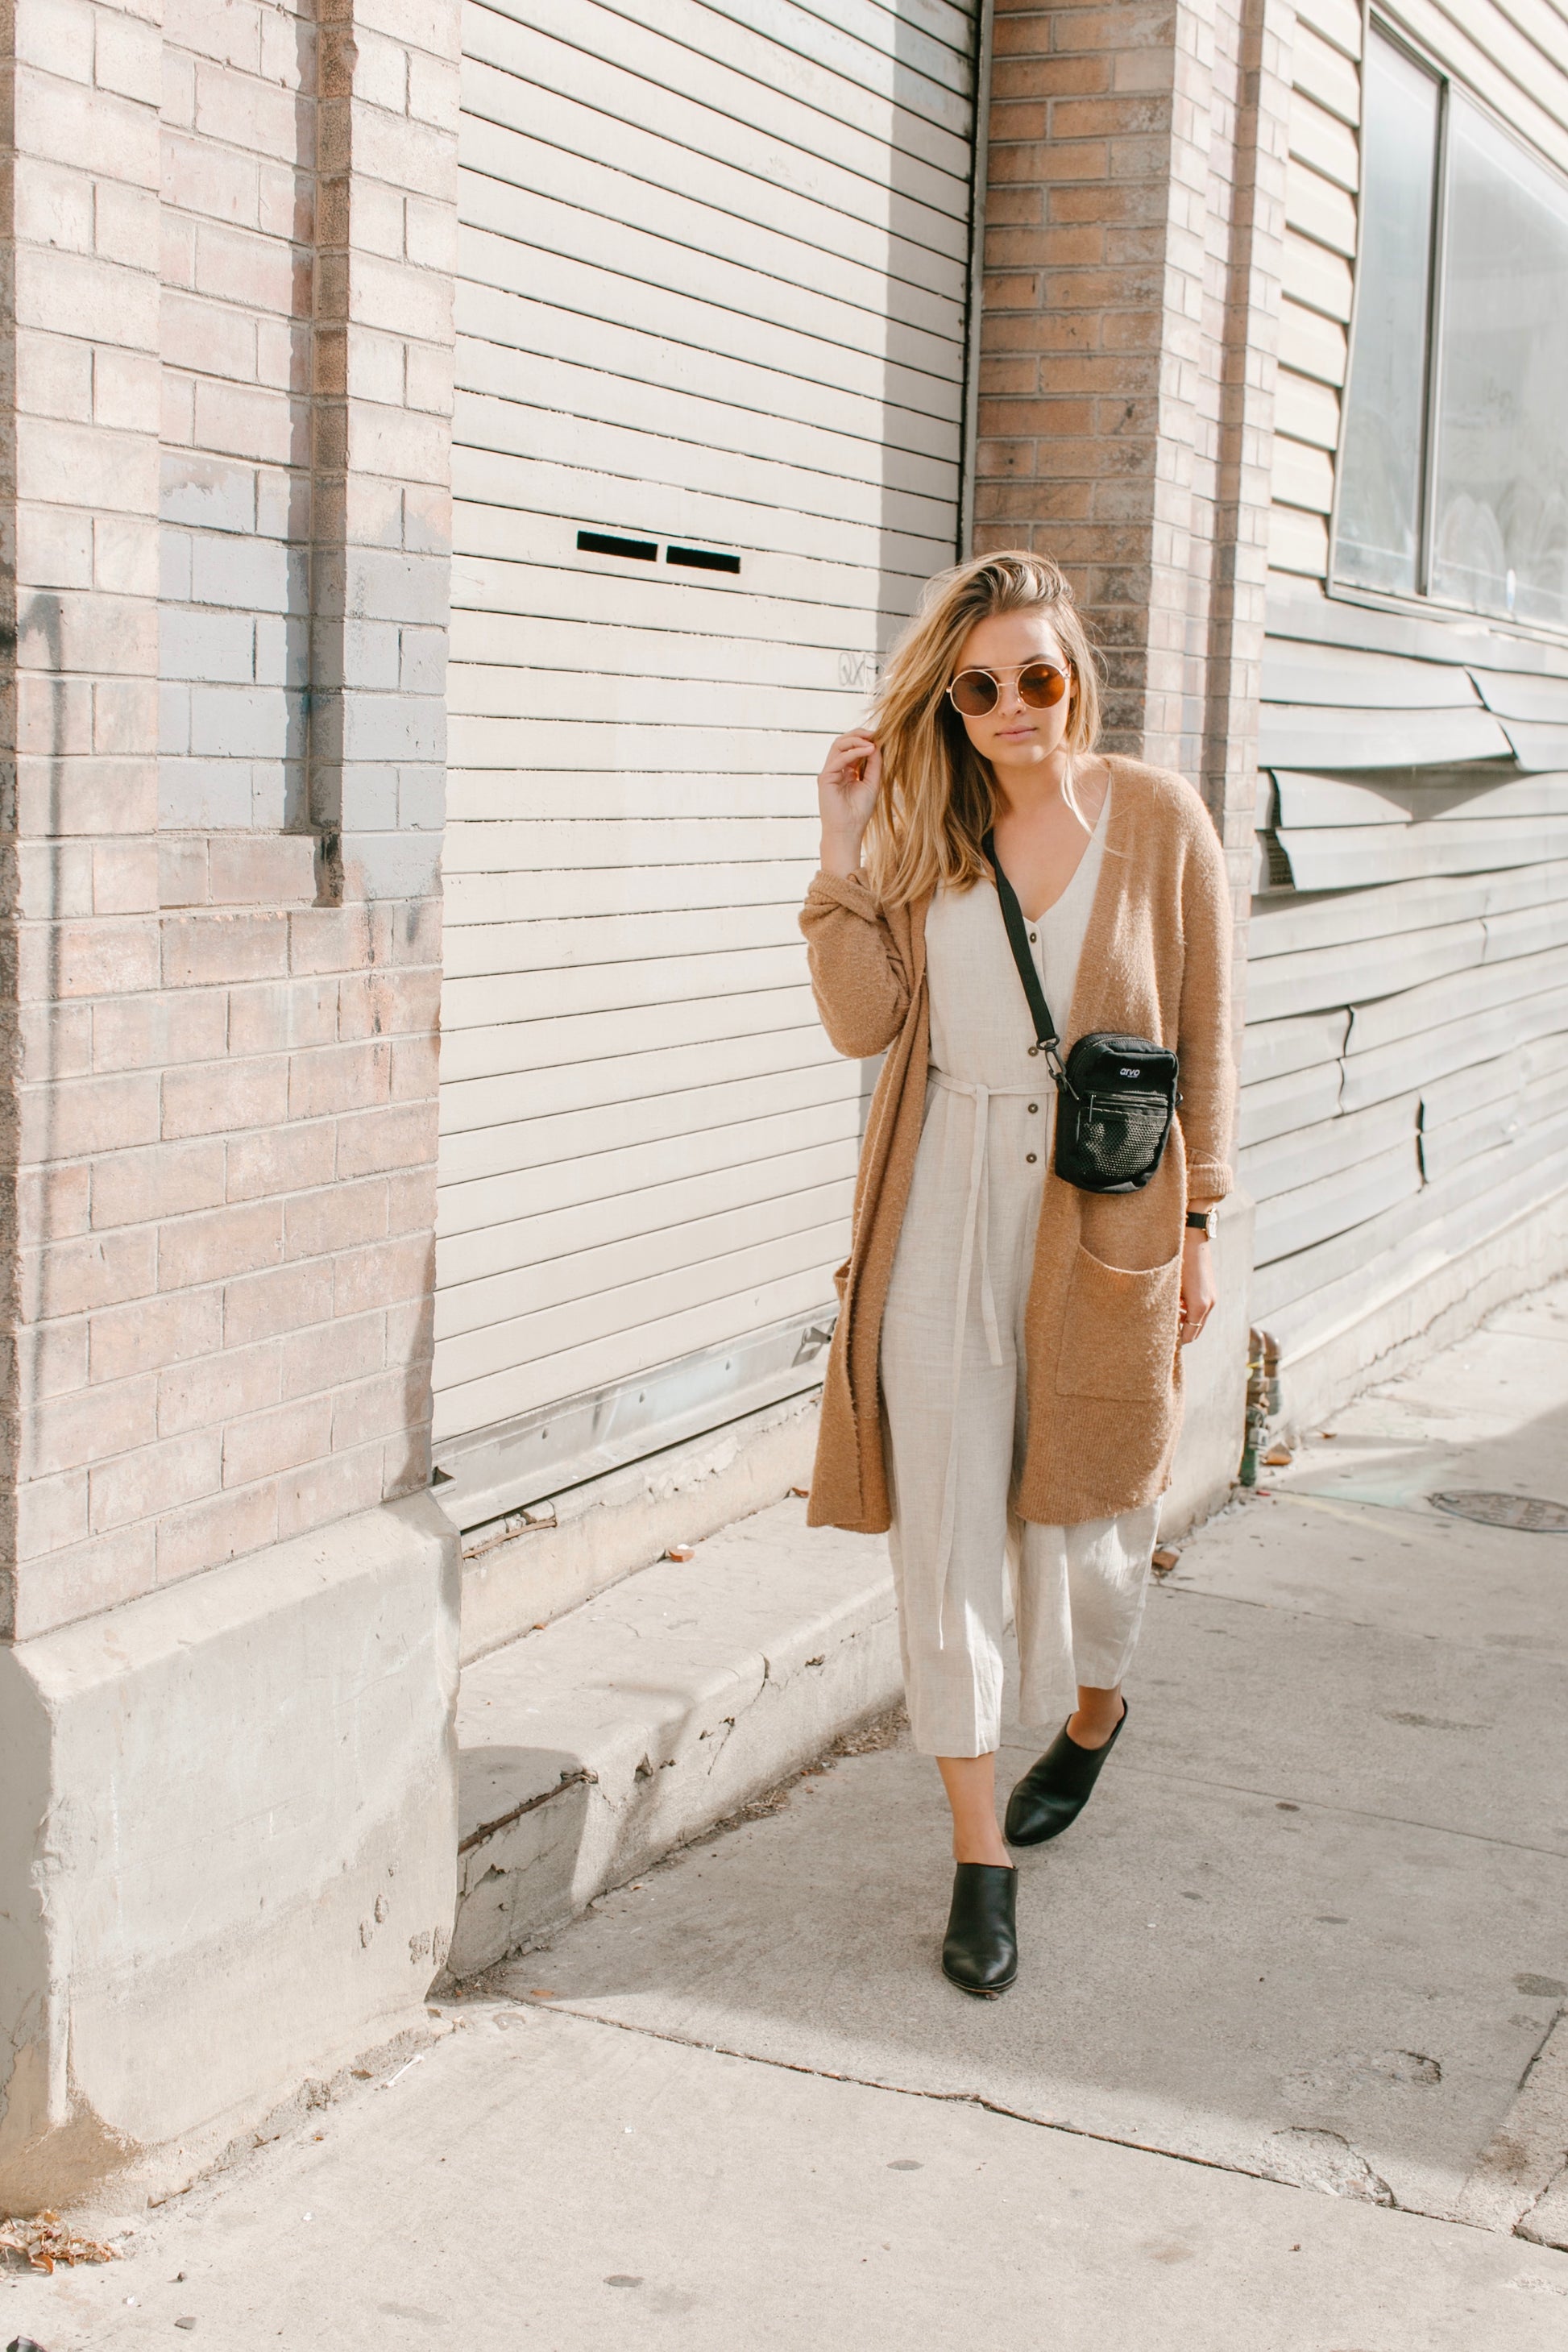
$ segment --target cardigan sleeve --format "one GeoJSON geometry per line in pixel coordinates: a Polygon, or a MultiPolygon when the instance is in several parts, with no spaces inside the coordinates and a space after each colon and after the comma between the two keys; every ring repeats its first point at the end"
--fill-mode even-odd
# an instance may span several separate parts
{"type": "Polygon", "coordinates": [[[1229,1192],[1233,1182],[1230,1152],[1235,1108],[1235,1069],[1230,1019],[1230,970],[1233,949],[1232,914],[1223,855],[1205,811],[1194,822],[1183,867],[1182,908],[1184,957],[1177,1045],[1180,1065],[1181,1121],[1187,1159],[1186,1180],[1189,1198],[1215,1202],[1229,1192]]]}
{"type": "Polygon", "coordinates": [[[866,883],[858,876],[844,877],[819,873],[812,879],[799,920],[806,940],[811,983],[822,1023],[835,1049],[846,1056],[867,1057],[881,1053],[897,1036],[908,1013],[911,994],[910,982],[889,929],[866,883]]]}

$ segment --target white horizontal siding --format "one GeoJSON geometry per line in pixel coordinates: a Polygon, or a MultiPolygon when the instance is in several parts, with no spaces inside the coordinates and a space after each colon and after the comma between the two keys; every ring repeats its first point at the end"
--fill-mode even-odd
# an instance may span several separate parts
{"type": "Polygon", "coordinates": [[[1426,47],[1563,171],[1568,171],[1568,69],[1564,61],[1565,18],[1556,4],[1526,9],[1515,0],[1400,0],[1399,16],[1426,47]]]}
{"type": "Polygon", "coordinates": [[[1293,1252],[1261,1268],[1253,1279],[1253,1318],[1272,1332],[1289,1357],[1332,1332],[1360,1321],[1446,1255],[1457,1255],[1531,1207],[1568,1189],[1568,1116],[1542,1123],[1472,1160],[1329,1241],[1293,1252]]]}
{"type": "Polygon", "coordinates": [[[1358,887],[1396,879],[1454,875],[1530,865],[1542,858],[1559,859],[1568,851],[1568,811],[1549,819],[1489,821],[1483,816],[1457,818],[1439,824],[1285,831],[1280,834],[1299,890],[1358,887]]]}
{"type": "Polygon", "coordinates": [[[844,1240],[863,1110],[864,1073],[830,1053],[810,1000],[797,910],[816,856],[814,779],[826,740],[861,713],[879,656],[956,538],[969,242],[972,11],[941,0],[467,0],[460,163],[455,562],[436,1372],[437,1446],[826,1303],[844,1240]],[[734,578],[578,551],[582,529],[736,552],[734,578]]]}
{"type": "Polygon", "coordinates": [[[1345,379],[1359,184],[1361,12],[1352,0],[1320,0],[1299,12],[1292,48],[1292,89],[1289,119],[1285,254],[1268,559],[1272,570],[1293,575],[1326,580],[1334,458],[1340,437],[1340,397],[1345,379]]]}
{"type": "Polygon", "coordinates": [[[1568,656],[1443,622],[1412,622],[1328,602],[1299,588],[1277,599],[1263,672],[1264,744],[1319,757],[1321,766],[1276,766],[1260,779],[1258,825],[1287,852],[1294,889],[1273,888],[1255,903],[1248,941],[1247,1015],[1238,1131],[1240,1174],[1258,1203],[1252,1313],[1291,1357],[1376,1309],[1449,1247],[1465,1246],[1568,1181],[1568,769],[1535,769],[1522,729],[1568,727],[1568,656]]]}
{"type": "Polygon", "coordinates": [[[521,1269],[558,1259],[573,1260],[617,1239],[669,1233],[683,1249],[703,1217],[757,1202],[793,1198],[798,1193],[846,1181],[840,1133],[835,1129],[822,1138],[806,1133],[795,1150],[778,1150],[704,1166],[687,1166],[605,1196],[532,1204],[512,1223],[489,1219],[444,1239],[445,1276],[437,1299],[467,1284],[487,1285],[521,1269]]]}

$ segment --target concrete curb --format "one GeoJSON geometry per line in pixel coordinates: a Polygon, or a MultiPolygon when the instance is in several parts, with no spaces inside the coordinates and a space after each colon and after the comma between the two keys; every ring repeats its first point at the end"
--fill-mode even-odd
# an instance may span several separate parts
{"type": "Polygon", "coordinates": [[[889,1706],[901,1687],[895,1603],[884,1540],[805,1528],[805,1505],[794,1498],[760,1512],[699,1546],[690,1562],[662,1561],[466,1670],[459,1702],[459,1884],[449,1975],[462,1979],[515,1952],[808,1761],[842,1732],[889,1706]]]}

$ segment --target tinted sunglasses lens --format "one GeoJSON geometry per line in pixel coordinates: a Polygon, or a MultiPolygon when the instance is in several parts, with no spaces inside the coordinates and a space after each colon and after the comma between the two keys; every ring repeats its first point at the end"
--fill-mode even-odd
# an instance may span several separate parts
{"type": "Polygon", "coordinates": [[[950,695],[955,708],[964,716],[983,716],[994,709],[998,698],[996,681],[986,671],[969,670],[960,674],[950,688],[950,695]]]}
{"type": "Polygon", "coordinates": [[[1064,673],[1048,664],[1039,663],[1024,669],[1019,676],[1018,689],[1020,699],[1028,707],[1037,709],[1051,708],[1059,702],[1067,690],[1068,680],[1064,673]]]}

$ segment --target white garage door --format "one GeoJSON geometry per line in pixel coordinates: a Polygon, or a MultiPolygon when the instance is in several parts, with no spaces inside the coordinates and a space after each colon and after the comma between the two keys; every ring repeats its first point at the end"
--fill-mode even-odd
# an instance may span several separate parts
{"type": "Polygon", "coordinates": [[[863,1073],[828,1050],[812,1008],[795,914],[815,861],[814,777],[826,739],[860,715],[868,677],[927,574],[953,557],[959,527],[973,181],[973,8],[942,0],[512,0],[464,13],[453,636],[437,1351],[437,1457],[469,1524],[558,1486],[600,1460],[731,1418],[809,1361],[844,1243],[862,1111],[863,1073]]]}

